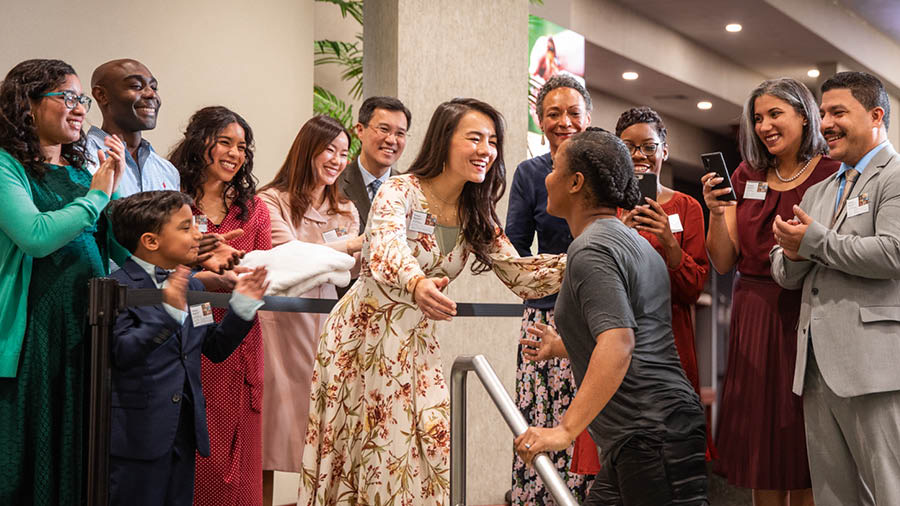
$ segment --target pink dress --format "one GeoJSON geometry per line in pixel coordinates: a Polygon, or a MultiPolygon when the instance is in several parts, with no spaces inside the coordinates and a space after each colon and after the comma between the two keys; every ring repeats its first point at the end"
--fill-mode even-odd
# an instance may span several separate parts
{"type": "MultiPolygon", "coordinates": [[[[237,350],[223,362],[216,364],[203,357],[201,378],[207,405],[207,420],[210,439],[210,458],[197,457],[193,505],[225,506],[253,506],[262,504],[261,415],[263,396],[263,357],[260,325],[256,320],[251,331],[237,350]]],[[[243,235],[229,242],[230,246],[247,251],[271,248],[270,218],[267,206],[255,196],[249,207],[247,219],[243,221],[238,220],[239,208],[233,204],[220,224],[208,223],[208,231],[222,234],[241,227],[243,235]]],[[[213,309],[216,322],[224,317],[225,309],[213,309]]],[[[194,215],[203,214],[194,207],[194,215]]]]}
{"type": "MultiPolygon", "coordinates": [[[[309,413],[309,395],[316,348],[327,314],[276,312],[261,311],[258,316],[262,328],[265,363],[262,423],[263,427],[262,469],[299,473],[309,413]]],[[[320,208],[307,210],[301,220],[295,223],[292,218],[287,193],[274,189],[268,189],[258,195],[268,208],[272,230],[272,245],[277,246],[292,240],[321,244],[325,242],[323,234],[335,231],[338,236],[354,237],[358,234],[359,218],[356,208],[350,200],[340,204],[339,209],[347,214],[332,213],[327,199],[320,208]]],[[[305,293],[301,297],[337,299],[335,285],[323,284],[305,293]]]]}

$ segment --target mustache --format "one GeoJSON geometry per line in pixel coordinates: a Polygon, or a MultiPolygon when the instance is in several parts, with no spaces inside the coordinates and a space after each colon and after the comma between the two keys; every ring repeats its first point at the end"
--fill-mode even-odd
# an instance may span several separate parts
{"type": "Polygon", "coordinates": [[[844,133],[842,130],[834,128],[828,128],[822,132],[823,136],[836,135],[841,135],[844,133]]]}

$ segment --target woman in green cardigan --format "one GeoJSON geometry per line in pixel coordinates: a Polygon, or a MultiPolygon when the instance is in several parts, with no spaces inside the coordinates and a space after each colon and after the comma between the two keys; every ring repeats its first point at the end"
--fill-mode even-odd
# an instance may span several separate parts
{"type": "Polygon", "coordinates": [[[0,470],[0,504],[82,504],[82,452],[86,355],[85,326],[87,279],[107,274],[111,249],[122,251],[109,240],[103,210],[117,186],[125,166],[124,144],[112,136],[106,138],[109,150],[98,153],[100,165],[93,177],[85,167],[85,138],[81,126],[91,103],[72,67],[59,60],[27,60],[15,66],[0,85],[0,285],[0,470]]]}

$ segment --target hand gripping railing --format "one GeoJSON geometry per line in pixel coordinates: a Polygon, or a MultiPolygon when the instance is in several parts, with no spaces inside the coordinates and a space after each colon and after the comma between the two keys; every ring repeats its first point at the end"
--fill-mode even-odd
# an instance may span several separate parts
{"type": "MultiPolygon", "coordinates": [[[[527,430],[528,425],[485,357],[481,355],[458,357],[453,364],[451,374],[451,422],[450,433],[451,439],[450,492],[451,506],[465,506],[466,476],[466,381],[469,371],[474,370],[515,436],[522,434],[527,430]]],[[[563,481],[554,464],[546,454],[540,452],[533,460],[532,464],[559,506],[577,506],[578,504],[563,481]]]]}

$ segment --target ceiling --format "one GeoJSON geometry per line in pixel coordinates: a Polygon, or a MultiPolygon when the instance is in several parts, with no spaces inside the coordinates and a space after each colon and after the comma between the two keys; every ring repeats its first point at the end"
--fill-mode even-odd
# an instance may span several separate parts
{"type": "Polygon", "coordinates": [[[839,0],[840,3],[854,12],[871,25],[896,42],[900,44],[900,1],[896,0],[839,0]]]}

